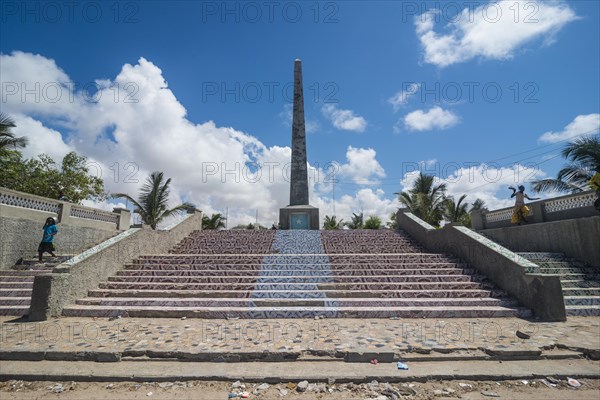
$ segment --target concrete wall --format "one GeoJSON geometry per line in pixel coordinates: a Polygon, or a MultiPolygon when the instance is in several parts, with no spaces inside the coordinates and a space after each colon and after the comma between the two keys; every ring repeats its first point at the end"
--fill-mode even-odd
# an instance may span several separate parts
{"type": "Polygon", "coordinates": [[[584,262],[596,268],[600,268],[600,216],[572,219],[561,221],[493,229],[488,229],[480,231],[487,237],[499,242],[515,251],[522,252],[560,252],[584,262]]]}
{"type": "Polygon", "coordinates": [[[52,217],[57,218],[59,231],[54,242],[57,249],[57,254],[77,254],[129,227],[130,214],[128,210],[121,210],[117,213],[110,213],[103,211],[23,193],[0,188],[0,199],[4,204],[0,203],[0,270],[10,269],[20,258],[28,258],[37,257],[37,248],[42,237],[42,228],[47,218],[52,217]],[[96,216],[100,218],[112,217],[116,222],[107,222],[94,219],[74,217],[70,215],[72,208],[83,211],[92,218],[96,216]],[[35,207],[55,210],[57,212],[45,211],[27,207],[35,207]],[[9,205],[5,203],[14,204],[21,204],[24,206],[9,205]]]}
{"type": "MultiPolygon", "coordinates": [[[[531,202],[526,205],[530,208],[530,214],[527,218],[529,224],[534,224],[572,219],[583,218],[598,216],[599,214],[593,205],[596,199],[596,195],[594,191],[588,191],[579,193],[561,196],[548,199],[531,202]]],[[[511,219],[513,207],[484,212],[478,210],[471,213],[473,229],[478,230],[500,228],[513,226],[511,219]]]]}
{"type": "Polygon", "coordinates": [[[30,320],[35,321],[44,320],[52,316],[59,316],[66,305],[73,304],[76,300],[87,296],[88,290],[97,288],[99,284],[120,270],[134,259],[142,254],[164,254],[192,232],[201,229],[201,212],[196,211],[177,225],[166,231],[155,231],[148,228],[134,228],[120,234],[78,256],[72,260],[56,267],[52,274],[35,277],[30,314],[30,320]]]}
{"type": "Polygon", "coordinates": [[[505,248],[480,235],[468,228],[461,226],[446,226],[442,229],[436,229],[405,210],[400,210],[397,215],[398,227],[407,232],[423,245],[429,252],[451,254],[458,257],[467,262],[480,273],[486,276],[499,287],[533,311],[534,315],[546,321],[566,321],[566,315],[560,279],[558,275],[546,275],[527,273],[527,269],[534,270],[537,266],[505,248]]]}

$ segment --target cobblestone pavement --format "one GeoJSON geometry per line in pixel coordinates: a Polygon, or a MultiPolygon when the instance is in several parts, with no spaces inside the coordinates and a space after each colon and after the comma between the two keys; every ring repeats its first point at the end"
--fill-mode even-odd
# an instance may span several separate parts
{"type": "Polygon", "coordinates": [[[61,318],[40,322],[17,322],[12,317],[1,317],[0,322],[0,358],[12,358],[11,354],[36,352],[57,354],[66,353],[118,353],[122,356],[166,356],[156,354],[173,352],[173,357],[208,354],[234,354],[305,353],[313,355],[333,355],[343,353],[393,353],[397,356],[426,353],[446,353],[458,351],[484,351],[489,354],[502,353],[534,352],[556,348],[580,351],[597,359],[600,354],[600,317],[574,317],[565,322],[550,323],[512,318],[480,319],[300,319],[228,320],[184,319],[153,319],[127,318],[110,320],[103,318],[61,318]]]}

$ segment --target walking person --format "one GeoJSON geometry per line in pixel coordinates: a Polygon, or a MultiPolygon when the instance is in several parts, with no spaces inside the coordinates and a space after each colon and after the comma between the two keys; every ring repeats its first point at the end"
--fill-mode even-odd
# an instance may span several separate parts
{"type": "Polygon", "coordinates": [[[42,263],[42,256],[45,252],[49,253],[52,257],[56,257],[55,253],[54,255],[55,248],[53,244],[54,237],[58,232],[56,225],[56,220],[52,217],[48,217],[43,228],[43,237],[38,247],[38,261],[42,263]]]}
{"type": "Polygon", "coordinates": [[[524,191],[525,189],[523,185],[518,186],[518,192],[513,186],[509,187],[513,192],[511,198],[515,197],[516,198],[512,216],[511,223],[519,225],[523,222],[527,223],[528,222],[526,218],[530,213],[530,209],[525,204],[525,198],[531,201],[535,200],[539,200],[541,198],[530,198],[524,191]]]}

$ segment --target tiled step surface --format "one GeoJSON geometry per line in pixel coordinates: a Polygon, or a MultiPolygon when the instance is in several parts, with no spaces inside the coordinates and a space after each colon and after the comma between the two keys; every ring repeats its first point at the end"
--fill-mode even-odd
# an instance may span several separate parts
{"type": "Polygon", "coordinates": [[[567,316],[600,316],[600,271],[586,266],[584,263],[567,257],[561,253],[529,253],[523,252],[518,254],[540,266],[538,273],[547,274],[560,275],[567,316]]]}
{"type": "Polygon", "coordinates": [[[34,279],[36,275],[51,273],[52,269],[57,265],[71,258],[71,255],[63,255],[56,257],[44,256],[41,264],[37,259],[32,259],[22,260],[10,270],[0,271],[0,315],[5,316],[22,316],[29,313],[34,279]]]}
{"type": "Polygon", "coordinates": [[[134,317],[275,318],[350,317],[354,318],[489,317],[530,316],[530,311],[522,308],[504,292],[496,288],[466,264],[448,255],[423,253],[421,247],[403,232],[366,230],[335,232],[323,231],[195,232],[181,242],[169,255],[143,255],[88,293],[87,297],[64,309],[64,315],[108,317],[123,315],[134,317]]]}

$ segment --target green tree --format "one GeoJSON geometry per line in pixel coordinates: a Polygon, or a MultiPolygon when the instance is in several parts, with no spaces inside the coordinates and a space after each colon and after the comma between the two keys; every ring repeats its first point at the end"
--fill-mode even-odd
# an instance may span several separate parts
{"type": "Polygon", "coordinates": [[[386,225],[389,229],[397,230],[399,228],[397,220],[397,212],[392,212],[390,215],[390,221],[387,222],[386,225]]]}
{"type": "Polygon", "coordinates": [[[381,218],[377,216],[371,216],[365,221],[364,225],[364,229],[372,229],[376,230],[381,228],[382,222],[381,218]]]}
{"type": "Polygon", "coordinates": [[[562,152],[562,156],[568,160],[568,163],[559,171],[556,179],[544,179],[532,182],[532,189],[536,192],[545,192],[552,191],[576,193],[590,189],[588,183],[594,174],[596,166],[600,164],[600,135],[588,137],[582,137],[566,145],[562,152]]]}
{"type": "Polygon", "coordinates": [[[328,230],[338,230],[342,228],[344,224],[343,223],[343,219],[340,219],[338,222],[336,216],[334,216],[330,217],[326,215],[324,220],[323,229],[328,230]]]}
{"type": "Polygon", "coordinates": [[[446,221],[451,222],[459,222],[465,225],[470,225],[470,216],[468,212],[468,203],[463,202],[468,195],[464,194],[459,198],[458,202],[455,201],[453,196],[446,197],[444,207],[444,217],[446,221]]]}
{"type": "Polygon", "coordinates": [[[445,194],[447,188],[445,184],[434,185],[434,177],[421,172],[412,187],[408,192],[394,193],[399,196],[399,201],[404,205],[415,215],[433,226],[438,227],[444,216],[445,204],[446,199],[445,194]]]}
{"type": "Polygon", "coordinates": [[[16,137],[12,130],[16,125],[13,119],[7,115],[0,112],[0,155],[4,155],[5,151],[13,149],[13,150],[17,150],[19,148],[24,148],[28,143],[28,139],[25,137],[16,137]]]}
{"type": "Polygon", "coordinates": [[[215,230],[221,228],[225,228],[225,218],[219,213],[215,213],[217,214],[212,214],[210,218],[206,215],[205,214],[202,218],[202,228],[203,230],[207,229],[211,230],[209,229],[215,230]]]}
{"type": "Polygon", "coordinates": [[[87,158],[73,152],[67,153],[59,166],[49,155],[41,154],[35,159],[24,160],[20,152],[16,151],[5,151],[0,159],[0,168],[3,172],[0,176],[0,186],[11,189],[54,199],[65,199],[74,203],[79,203],[85,199],[102,200],[106,198],[103,180],[98,177],[90,175],[87,166],[87,158]]]}
{"type": "Polygon", "coordinates": [[[171,177],[165,181],[163,172],[155,171],[148,178],[140,190],[139,197],[139,202],[127,194],[119,193],[112,194],[112,198],[124,198],[130,201],[134,204],[134,212],[140,215],[143,223],[148,225],[154,230],[161,221],[168,217],[185,212],[196,207],[192,203],[185,202],[172,208],[167,208],[168,200],[170,192],[169,187],[171,181],[171,177]]]}
{"type": "Polygon", "coordinates": [[[364,225],[364,217],[362,212],[359,214],[353,213],[353,215],[350,222],[347,222],[345,225],[350,229],[363,229],[364,225]]]}
{"type": "Polygon", "coordinates": [[[487,207],[484,200],[477,198],[472,204],[472,206],[470,212],[477,210],[484,211],[488,211],[487,207]]]}

